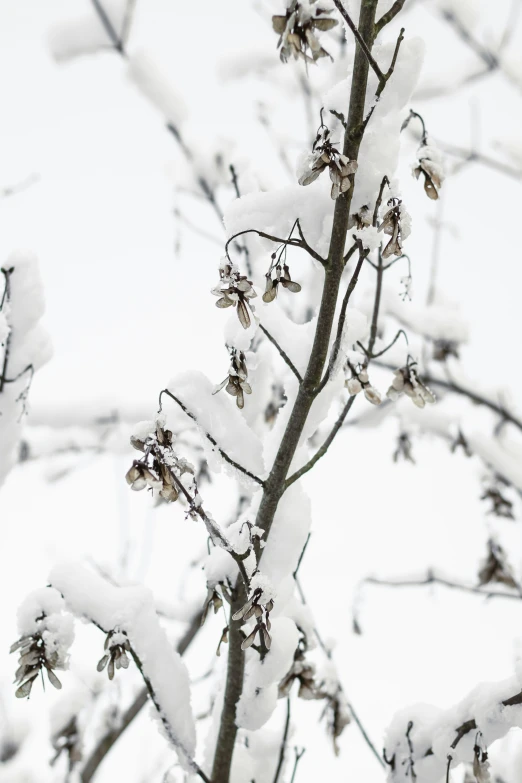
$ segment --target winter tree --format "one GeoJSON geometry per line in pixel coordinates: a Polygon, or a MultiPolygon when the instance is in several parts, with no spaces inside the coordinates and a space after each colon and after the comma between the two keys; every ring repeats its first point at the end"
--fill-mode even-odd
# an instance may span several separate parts
{"type": "MultiPolygon", "coordinates": [[[[2,200],[7,218],[0,293],[0,474],[5,556],[0,781],[177,781],[200,778],[207,783],[277,783],[356,774],[375,781],[519,780],[521,758],[522,674],[517,623],[522,591],[519,524],[522,415],[514,398],[520,325],[514,258],[522,163],[514,122],[522,80],[517,44],[518,3],[472,4],[457,0],[277,0],[183,7],[118,0],[52,4],[44,10],[27,0],[5,15],[9,32],[23,32],[14,62],[31,64],[14,85],[27,89],[40,114],[26,141],[14,143],[2,200]],[[50,338],[41,326],[45,295],[50,338]]],[[[30,115],[5,91],[12,140],[30,115]]]]}

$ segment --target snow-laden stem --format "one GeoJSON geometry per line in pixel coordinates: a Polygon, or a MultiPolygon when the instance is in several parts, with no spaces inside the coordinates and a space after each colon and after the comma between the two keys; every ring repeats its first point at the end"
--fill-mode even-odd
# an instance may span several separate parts
{"type": "MultiPolygon", "coordinates": [[[[131,704],[123,714],[115,727],[109,729],[97,742],[85,764],[81,772],[81,783],[91,783],[97,770],[110,750],[148,701],[149,697],[148,689],[145,685],[138,693],[131,704]]],[[[191,644],[201,627],[202,612],[198,610],[193,617],[186,631],[177,644],[176,649],[179,655],[183,655],[191,644]]]]}
{"type": "MultiPolygon", "coordinates": [[[[269,534],[279,501],[285,490],[286,477],[303,431],[325,367],[344,265],[345,244],[353,190],[353,186],[336,200],[328,258],[325,264],[324,284],[314,340],[307,368],[301,384],[284,434],[270,473],[264,485],[262,498],[255,524],[265,531],[265,541],[269,534]]],[[[242,690],[244,658],[241,648],[241,623],[231,621],[229,641],[229,659],[224,702],[215,754],[212,776],[213,783],[228,783],[237,729],[235,722],[236,705],[242,690]]],[[[343,154],[351,160],[357,160],[364,127],[365,100],[369,70],[369,60],[358,44],[356,49],[347,124],[344,135],[343,154]]],[[[358,30],[369,51],[372,49],[375,35],[375,17],[378,0],[362,0],[358,30]]],[[[239,578],[235,586],[237,594],[242,589],[239,578]]]]}
{"type": "MultiPolygon", "coordinates": [[[[257,476],[252,473],[234,460],[221,448],[217,442],[209,432],[204,431],[204,434],[207,439],[218,451],[221,457],[229,464],[237,470],[247,476],[258,484],[263,485],[263,481],[257,476]]],[[[186,407],[182,401],[177,398],[174,394],[167,389],[163,389],[159,396],[159,413],[162,409],[162,396],[165,394],[175,401],[187,416],[197,423],[197,417],[186,407]]]]}

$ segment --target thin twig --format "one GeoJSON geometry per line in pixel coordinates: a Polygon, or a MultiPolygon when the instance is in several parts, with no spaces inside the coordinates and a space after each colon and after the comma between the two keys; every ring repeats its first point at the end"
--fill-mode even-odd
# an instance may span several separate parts
{"type": "Polygon", "coordinates": [[[302,476],[314,467],[314,466],[326,453],[341,427],[357,396],[355,395],[350,396],[330,433],[323,444],[309,461],[293,474],[285,480],[285,490],[302,476]]]}
{"type": "Polygon", "coordinates": [[[382,290],[383,274],[384,271],[382,255],[380,247],[378,253],[377,277],[371,326],[370,331],[370,335],[367,352],[368,359],[373,358],[373,351],[377,335],[378,321],[381,297],[382,290]]]}
{"type": "MultiPolygon", "coordinates": [[[[210,443],[217,448],[219,453],[227,463],[262,486],[264,484],[263,480],[245,468],[234,460],[219,446],[217,442],[210,433],[203,431],[205,436],[210,443]]],[[[159,412],[161,412],[162,406],[162,396],[165,394],[175,401],[187,416],[199,425],[197,418],[174,394],[167,389],[163,389],[160,393],[159,398],[159,412]]]]}
{"type": "Polygon", "coordinates": [[[127,57],[123,44],[108,15],[103,6],[99,0],[91,0],[93,6],[101,22],[115,49],[119,52],[122,57],[127,57]]]}
{"type": "Polygon", "coordinates": [[[294,765],[291,778],[289,783],[294,783],[299,762],[307,749],[305,748],[298,749],[296,746],[294,749],[295,756],[294,765]]]}
{"type": "MultiPolygon", "coordinates": [[[[99,767],[110,750],[148,701],[149,695],[147,687],[142,687],[131,704],[120,718],[117,727],[111,729],[97,741],[80,774],[82,783],[91,783],[99,767]]],[[[184,634],[178,643],[176,648],[180,656],[184,654],[201,628],[202,611],[198,611],[191,620],[184,634]]]]}
{"type": "Polygon", "coordinates": [[[336,7],[349,27],[366,57],[369,63],[376,75],[380,83],[385,82],[385,75],[381,70],[355,24],[341,1],[342,0],[333,0],[336,7]]]}
{"type": "Polygon", "coordinates": [[[262,324],[259,324],[259,328],[265,335],[268,339],[276,348],[284,361],[294,374],[296,377],[299,383],[302,383],[302,376],[286,353],[275,339],[262,324]]]}
{"type": "Polygon", "coordinates": [[[311,533],[308,533],[307,538],[300,555],[296,568],[293,573],[294,580],[297,579],[297,576],[303,559],[311,537],[311,533]]]}
{"type": "Polygon", "coordinates": [[[295,221],[301,236],[300,240],[296,237],[284,238],[278,237],[256,229],[247,229],[236,233],[227,240],[225,247],[225,252],[228,258],[228,249],[231,242],[240,236],[247,234],[252,233],[278,244],[297,247],[304,249],[316,260],[320,262],[323,266],[326,262],[317,252],[310,247],[303,237],[300,226],[299,221],[295,221]]]}
{"type": "Polygon", "coordinates": [[[134,17],[137,0],[127,0],[126,8],[121,30],[120,36],[120,40],[123,47],[127,45],[134,17]]]}
{"type": "Polygon", "coordinates": [[[414,587],[424,587],[436,584],[450,589],[482,596],[487,599],[494,598],[502,598],[520,601],[522,597],[520,593],[511,593],[495,590],[485,590],[480,587],[456,582],[437,576],[430,570],[424,579],[410,579],[388,580],[372,577],[368,577],[363,580],[361,584],[370,584],[379,586],[403,588],[414,587]]]}
{"type": "Polygon", "coordinates": [[[330,379],[334,368],[336,364],[341,346],[343,335],[347,309],[351,295],[357,284],[360,272],[363,264],[369,253],[369,250],[363,251],[360,245],[359,250],[360,256],[347,288],[342,304],[338,322],[336,336],[332,349],[328,367],[315,393],[318,395],[324,388],[330,379]]]}
{"type": "Polygon", "coordinates": [[[274,777],[273,783],[278,783],[279,778],[284,762],[290,724],[291,712],[291,701],[289,697],[287,699],[287,708],[285,724],[282,738],[280,748],[278,763],[274,777]]]}
{"type": "Polygon", "coordinates": [[[375,31],[376,37],[382,29],[393,20],[397,14],[401,11],[405,3],[405,0],[395,0],[391,8],[376,22],[375,27],[375,31]]]}

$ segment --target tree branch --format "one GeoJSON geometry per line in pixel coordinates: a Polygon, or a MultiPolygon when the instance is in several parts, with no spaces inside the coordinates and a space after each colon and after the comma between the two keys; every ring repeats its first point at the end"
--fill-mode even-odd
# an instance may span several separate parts
{"type": "Polygon", "coordinates": [[[225,253],[229,259],[228,248],[232,241],[238,237],[247,234],[252,233],[278,244],[297,247],[304,249],[312,257],[324,266],[326,262],[315,250],[309,246],[303,236],[299,221],[295,222],[301,237],[299,240],[297,237],[284,238],[278,237],[256,229],[247,229],[236,233],[227,240],[225,247],[225,253]]]}
{"type": "Polygon", "coordinates": [[[91,0],[93,6],[104,28],[114,47],[122,57],[127,57],[123,44],[110,19],[102,4],[99,0],[91,0]]]}
{"type": "MultiPolygon", "coordinates": [[[[344,265],[344,252],[355,176],[351,175],[351,188],[336,199],[328,258],[324,264],[324,281],[315,334],[307,368],[294,403],[270,473],[263,486],[263,493],[256,518],[256,525],[264,531],[267,540],[280,499],[287,487],[286,478],[319,386],[328,355],[331,335],[344,265]]],[[[244,656],[241,650],[241,634],[238,626],[232,622],[230,632],[230,644],[224,703],[212,774],[213,783],[228,783],[237,731],[235,720],[236,704],[242,692],[244,656]]],[[[361,47],[356,46],[348,116],[343,145],[343,154],[353,161],[357,161],[361,142],[364,132],[364,112],[369,70],[369,62],[361,47]]],[[[358,31],[370,53],[374,40],[375,15],[378,0],[363,0],[361,4],[358,31]]],[[[242,586],[236,581],[236,591],[242,586]]]]}
{"type": "Polygon", "coordinates": [[[494,598],[502,598],[522,601],[522,595],[519,593],[510,593],[497,590],[485,590],[478,586],[474,586],[456,582],[437,576],[430,570],[424,579],[409,579],[389,580],[372,577],[368,577],[362,580],[362,584],[369,584],[380,586],[403,588],[414,587],[424,587],[432,585],[439,585],[450,589],[482,596],[487,599],[494,598]]]}
{"type": "Polygon", "coordinates": [[[370,50],[367,45],[366,42],[341,1],[342,0],[334,0],[335,5],[352,32],[369,63],[376,75],[380,84],[385,78],[385,77],[379,66],[373,57],[370,50]]]}
{"type": "Polygon", "coordinates": [[[369,251],[363,252],[361,246],[359,248],[360,255],[356,266],[347,288],[342,304],[337,327],[336,337],[332,348],[331,355],[327,370],[323,378],[316,391],[316,396],[324,389],[330,378],[338,356],[341,345],[343,334],[347,308],[352,293],[358,281],[359,276],[364,260],[367,258],[369,251]]]}
{"type": "Polygon", "coordinates": [[[402,9],[405,3],[405,0],[395,0],[391,8],[376,22],[375,27],[375,32],[376,36],[380,33],[383,28],[392,21],[395,17],[402,9]]]}
{"type": "Polygon", "coordinates": [[[284,361],[294,374],[301,385],[302,382],[302,378],[299,372],[291,360],[286,353],[275,339],[262,324],[259,324],[259,329],[263,332],[270,342],[274,345],[284,361]]]}
{"type": "MultiPolygon", "coordinates": [[[[262,486],[264,485],[263,480],[242,466],[234,460],[222,449],[220,447],[215,439],[208,432],[204,431],[204,435],[211,444],[216,447],[219,453],[225,461],[236,469],[262,486]]],[[[162,409],[162,395],[165,394],[175,401],[187,416],[199,425],[196,416],[173,394],[168,389],[164,389],[160,392],[159,399],[159,413],[162,409]]]]}
{"type": "Polygon", "coordinates": [[[285,490],[306,473],[313,468],[316,463],[325,455],[340,429],[357,396],[355,395],[350,396],[330,433],[322,445],[308,462],[288,478],[285,482],[285,490]]]}
{"type": "Polygon", "coordinates": [[[279,778],[284,762],[287,745],[291,714],[291,701],[289,696],[287,699],[287,708],[286,719],[282,738],[280,748],[278,763],[273,781],[273,783],[278,783],[279,778]]]}

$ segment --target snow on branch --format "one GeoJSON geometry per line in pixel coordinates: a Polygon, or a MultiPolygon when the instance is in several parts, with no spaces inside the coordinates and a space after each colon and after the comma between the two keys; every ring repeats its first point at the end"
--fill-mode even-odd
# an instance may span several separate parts
{"type": "Polygon", "coordinates": [[[484,766],[487,762],[487,747],[496,740],[506,735],[512,727],[522,728],[522,713],[521,668],[518,664],[516,675],[496,683],[482,683],[457,705],[447,710],[442,710],[426,705],[419,705],[399,711],[388,729],[384,752],[384,757],[389,769],[387,778],[394,783],[406,783],[410,780],[415,780],[419,783],[436,783],[452,769],[463,763],[473,763],[475,768],[484,771],[484,766]]]}
{"type": "Polygon", "coordinates": [[[0,442],[2,446],[0,454],[0,485],[16,460],[19,445],[27,395],[34,372],[48,360],[51,352],[49,339],[39,322],[44,310],[43,292],[36,259],[31,253],[19,251],[10,255],[5,264],[1,268],[0,287],[0,442]]]}
{"type": "Polygon", "coordinates": [[[144,679],[168,739],[177,751],[180,762],[186,770],[202,774],[193,759],[196,745],[195,726],[192,712],[188,672],[179,654],[174,650],[158,620],[152,593],[142,586],[116,587],[80,563],[64,563],[53,568],[50,577],[51,585],[62,594],[67,607],[78,617],[89,620],[106,633],[128,641],[132,655],[144,679]]]}

